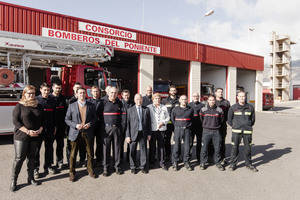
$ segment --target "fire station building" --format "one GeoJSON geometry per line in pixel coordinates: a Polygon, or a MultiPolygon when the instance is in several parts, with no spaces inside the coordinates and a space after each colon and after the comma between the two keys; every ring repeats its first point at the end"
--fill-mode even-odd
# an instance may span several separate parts
{"type": "Polygon", "coordinates": [[[0,30],[41,36],[65,40],[69,40],[109,46],[114,47],[114,55],[111,61],[102,65],[122,80],[125,89],[130,89],[132,93],[138,92],[144,94],[148,85],[153,86],[156,81],[170,81],[179,88],[191,98],[193,92],[197,92],[201,93],[201,83],[211,84],[216,88],[220,87],[224,89],[224,95],[232,104],[236,102],[236,94],[237,88],[243,88],[247,93],[247,101],[255,105],[257,112],[262,110],[262,86],[263,77],[262,72],[264,69],[264,58],[259,56],[217,47],[146,32],[79,18],[31,8],[0,2],[0,30]]]}

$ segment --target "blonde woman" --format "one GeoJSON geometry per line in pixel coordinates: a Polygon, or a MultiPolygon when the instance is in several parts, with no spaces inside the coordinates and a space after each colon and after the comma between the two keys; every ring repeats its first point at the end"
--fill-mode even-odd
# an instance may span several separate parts
{"type": "Polygon", "coordinates": [[[39,184],[34,178],[33,172],[34,170],[34,162],[35,154],[38,150],[38,147],[41,139],[40,135],[43,129],[43,116],[42,112],[38,107],[38,103],[35,97],[35,87],[31,85],[27,85],[24,89],[22,94],[22,98],[16,106],[13,111],[13,123],[15,127],[14,132],[14,139],[15,157],[13,163],[10,190],[15,191],[16,190],[17,180],[19,174],[24,160],[27,158],[28,184],[37,185],[39,184]]]}
{"type": "Polygon", "coordinates": [[[154,103],[147,106],[148,107],[150,111],[151,121],[151,129],[152,133],[151,135],[151,139],[149,143],[150,144],[149,153],[149,157],[150,167],[153,168],[155,163],[155,160],[156,148],[158,148],[158,153],[157,157],[158,157],[160,163],[160,167],[164,170],[168,170],[166,166],[165,149],[164,144],[166,135],[167,125],[170,119],[167,108],[165,105],[161,104],[161,96],[159,93],[155,93],[152,97],[153,102],[154,103]]]}

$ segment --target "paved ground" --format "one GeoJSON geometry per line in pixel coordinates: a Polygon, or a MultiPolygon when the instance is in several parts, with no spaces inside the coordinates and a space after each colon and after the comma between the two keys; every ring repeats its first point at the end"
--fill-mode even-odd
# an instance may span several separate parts
{"type": "MultiPolygon", "coordinates": [[[[157,169],[151,170],[148,175],[141,174],[133,175],[127,170],[124,175],[119,176],[114,174],[109,177],[104,177],[100,175],[99,178],[93,180],[87,176],[85,169],[81,168],[78,170],[81,177],[77,182],[73,183],[69,182],[67,170],[62,171],[62,173],[41,178],[42,185],[36,187],[26,185],[26,164],[24,163],[23,168],[18,181],[21,185],[21,189],[14,193],[9,192],[10,174],[14,152],[10,137],[0,137],[0,169],[0,199],[28,199],[32,200],[39,199],[70,199],[74,200],[79,199],[168,199],[176,200],[188,199],[228,199],[232,200],[243,199],[243,200],[262,199],[282,200],[283,199],[295,200],[300,198],[300,162],[299,158],[300,152],[300,136],[299,132],[300,128],[300,102],[294,102],[286,104],[280,104],[277,111],[257,113],[257,122],[255,127],[253,153],[253,161],[255,166],[259,169],[259,173],[254,173],[245,169],[243,160],[240,163],[240,167],[234,172],[227,170],[223,172],[218,171],[214,166],[210,167],[205,171],[201,171],[197,165],[192,173],[187,171],[183,168],[177,172],[172,171],[171,169],[167,172],[157,169]]],[[[228,150],[230,150],[230,132],[227,141],[228,150]]]]}

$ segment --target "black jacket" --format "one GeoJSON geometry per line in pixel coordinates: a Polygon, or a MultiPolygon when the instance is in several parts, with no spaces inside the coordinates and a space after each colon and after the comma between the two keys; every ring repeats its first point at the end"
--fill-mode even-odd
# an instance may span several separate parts
{"type": "Polygon", "coordinates": [[[143,101],[142,106],[146,106],[145,107],[153,103],[152,99],[152,95],[149,96],[145,95],[144,97],[143,95],[143,101]]]}
{"type": "MultiPolygon", "coordinates": [[[[136,106],[132,106],[132,107],[128,109],[127,114],[127,122],[126,137],[130,137],[132,141],[136,141],[138,135],[139,127],[139,119],[136,106]]],[[[141,107],[142,113],[142,123],[143,137],[146,137],[147,135],[151,135],[151,125],[150,112],[148,108],[143,106],[141,107]]]]}
{"type": "Polygon", "coordinates": [[[96,123],[96,127],[100,127],[100,126],[103,121],[103,116],[101,112],[101,107],[103,103],[103,100],[99,98],[100,99],[96,99],[90,98],[91,99],[87,99],[86,101],[91,103],[94,104],[95,108],[95,110],[97,118],[96,123]]]}
{"type": "Polygon", "coordinates": [[[50,94],[49,97],[54,99],[56,107],[55,108],[55,122],[57,127],[61,128],[65,128],[65,117],[67,109],[67,106],[66,99],[61,93],[59,96],[55,96],[52,94],[50,94]]]}
{"type": "Polygon", "coordinates": [[[124,132],[126,131],[127,125],[127,115],[128,109],[135,105],[133,101],[129,100],[126,102],[123,98],[121,101],[123,105],[122,110],[123,111],[122,114],[122,124],[124,132]]]}
{"type": "Polygon", "coordinates": [[[192,121],[192,128],[199,129],[201,129],[202,125],[201,127],[200,115],[199,114],[202,107],[204,107],[204,104],[200,102],[191,102],[187,105],[190,106],[194,111],[194,113],[192,121]]]}
{"type": "Polygon", "coordinates": [[[210,129],[215,130],[220,128],[224,120],[224,117],[223,110],[215,105],[212,107],[211,107],[207,104],[205,107],[201,108],[200,113],[200,121],[201,119],[203,129],[210,129]]]}
{"type": "Polygon", "coordinates": [[[238,104],[235,104],[231,107],[230,108],[228,112],[228,119],[227,123],[232,127],[232,132],[249,131],[252,133],[253,128],[251,127],[254,125],[255,121],[255,111],[252,105],[247,103],[244,105],[243,106],[237,103],[238,104]]]}
{"type": "Polygon", "coordinates": [[[37,99],[41,109],[43,112],[44,119],[43,124],[44,129],[42,134],[46,134],[44,133],[50,134],[48,133],[54,134],[55,121],[55,117],[56,103],[54,99],[49,96],[47,97],[49,98],[44,98],[40,95],[35,98],[37,99]]]}
{"type": "Polygon", "coordinates": [[[194,111],[191,107],[187,106],[188,107],[183,108],[179,106],[176,106],[172,111],[171,116],[171,120],[175,127],[191,127],[192,125],[192,119],[194,115],[194,111]]]}
{"type": "Polygon", "coordinates": [[[220,107],[223,111],[224,113],[224,123],[222,124],[226,125],[227,118],[228,114],[228,111],[230,107],[230,102],[227,100],[223,98],[222,99],[221,101],[216,100],[216,106],[220,107]]]}
{"type": "Polygon", "coordinates": [[[103,99],[103,104],[102,104],[100,109],[101,114],[99,115],[103,115],[103,121],[104,125],[116,125],[121,128],[123,128],[124,124],[124,116],[122,117],[123,113],[124,114],[123,110],[123,106],[122,102],[118,99],[116,99],[114,103],[110,101],[109,101],[108,97],[104,98],[103,99]]]}
{"type": "Polygon", "coordinates": [[[172,109],[175,107],[179,106],[179,99],[176,95],[176,99],[175,97],[174,99],[169,96],[168,97],[162,100],[162,104],[163,104],[167,107],[169,115],[171,116],[172,109]]]}

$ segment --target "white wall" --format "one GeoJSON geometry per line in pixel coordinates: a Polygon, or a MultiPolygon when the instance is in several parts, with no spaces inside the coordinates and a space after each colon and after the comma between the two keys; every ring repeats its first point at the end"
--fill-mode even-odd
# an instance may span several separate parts
{"type": "Polygon", "coordinates": [[[147,87],[149,85],[153,87],[153,77],[154,59],[154,55],[140,54],[139,59],[139,81],[139,89],[138,93],[145,95],[147,87]]]}
{"type": "Polygon", "coordinates": [[[188,96],[190,100],[192,99],[192,95],[194,92],[198,92],[201,96],[201,63],[199,62],[191,61],[190,64],[189,81],[189,92],[188,96]]]}
{"type": "Polygon", "coordinates": [[[230,102],[231,106],[232,105],[236,103],[236,92],[237,76],[237,68],[235,67],[228,67],[228,74],[227,79],[228,77],[227,86],[228,92],[226,97],[230,102]]]}
{"type": "Polygon", "coordinates": [[[248,93],[247,97],[248,103],[252,103],[254,106],[255,100],[255,93],[256,75],[256,71],[253,70],[237,69],[237,85],[240,86],[244,87],[245,92],[249,92],[248,93]]]}

